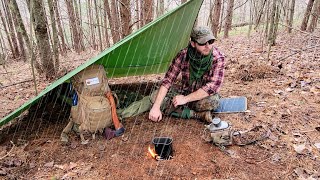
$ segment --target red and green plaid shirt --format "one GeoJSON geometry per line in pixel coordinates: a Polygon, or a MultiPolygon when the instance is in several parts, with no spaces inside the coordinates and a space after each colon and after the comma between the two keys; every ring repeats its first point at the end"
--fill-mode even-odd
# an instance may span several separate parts
{"type": "Polygon", "coordinates": [[[162,85],[168,89],[172,86],[181,71],[182,79],[181,81],[182,85],[180,90],[183,95],[187,95],[201,88],[205,91],[210,95],[214,94],[218,92],[222,84],[224,76],[224,67],[225,65],[224,60],[224,56],[219,52],[217,48],[213,47],[212,51],[213,57],[213,62],[210,70],[204,73],[203,77],[201,82],[193,82],[193,84],[189,84],[190,73],[189,70],[189,59],[185,57],[187,57],[187,48],[181,50],[173,60],[163,80],[161,85],[162,85]]]}

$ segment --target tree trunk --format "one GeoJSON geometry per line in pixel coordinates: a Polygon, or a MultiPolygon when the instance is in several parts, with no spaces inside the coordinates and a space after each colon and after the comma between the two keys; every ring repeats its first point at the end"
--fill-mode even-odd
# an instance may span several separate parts
{"type": "Polygon", "coordinates": [[[268,34],[268,50],[267,59],[268,61],[270,56],[271,50],[271,46],[273,46],[275,41],[274,33],[275,25],[276,13],[277,9],[276,2],[278,0],[273,0],[272,5],[272,10],[270,16],[270,20],[269,22],[270,26],[268,34]]]}
{"type": "Polygon", "coordinates": [[[143,7],[143,12],[144,20],[145,18],[144,24],[146,24],[152,21],[153,19],[153,9],[154,7],[153,0],[145,0],[143,5],[141,4],[143,7]]]}
{"type": "Polygon", "coordinates": [[[143,27],[146,21],[145,20],[144,10],[143,9],[144,5],[144,1],[142,0],[137,0],[139,1],[139,5],[140,5],[138,9],[137,8],[137,13],[140,12],[139,16],[140,14],[140,28],[143,27]]]}
{"type": "MultiPolygon", "coordinates": [[[[30,38],[30,44],[28,44],[28,48],[29,46],[32,51],[33,49],[33,22],[34,18],[33,16],[34,12],[32,11],[35,10],[31,7],[33,7],[33,0],[27,0],[27,5],[29,10],[30,18],[30,26],[29,30],[30,38]]],[[[36,79],[35,70],[34,71],[35,67],[39,73],[40,72],[42,71],[40,64],[36,61],[36,56],[35,58],[34,53],[31,53],[31,58],[30,56],[31,61],[31,63],[30,61],[32,73],[34,86],[36,95],[38,95],[37,88],[37,83],[36,79]]]]}
{"type": "Polygon", "coordinates": [[[92,7],[91,0],[87,0],[87,8],[88,12],[87,10],[88,15],[87,13],[89,23],[89,27],[91,39],[91,43],[89,44],[92,44],[93,49],[96,50],[97,48],[95,33],[94,22],[92,9],[93,9],[92,7]]]}
{"type": "MultiPolygon", "coordinates": [[[[37,49],[34,44],[35,44],[34,41],[33,34],[35,34],[34,31],[34,22],[33,24],[34,19],[33,15],[34,13],[33,9],[29,7],[33,7],[34,1],[32,0],[26,0],[30,16],[30,20],[29,31],[30,38],[27,34],[27,33],[23,36],[26,37],[25,40],[27,43],[27,45],[30,57],[32,70],[32,73],[34,73],[34,66],[39,74],[43,74],[44,72],[44,71],[41,64],[37,61],[35,53],[36,49],[37,49]]],[[[35,83],[35,78],[34,81],[35,83]]],[[[26,30],[26,27],[25,28],[26,30]]],[[[35,87],[36,89],[36,86],[35,87]]]]}
{"type": "Polygon", "coordinates": [[[9,1],[7,0],[6,1],[2,1],[4,6],[3,7],[4,12],[6,19],[6,20],[8,27],[8,33],[9,31],[8,37],[10,37],[12,44],[13,48],[12,50],[12,54],[14,59],[18,57],[19,57],[19,49],[17,39],[15,32],[15,31],[11,14],[9,9],[8,6],[9,1]]]}
{"type": "Polygon", "coordinates": [[[118,36],[116,35],[118,35],[114,30],[115,26],[114,28],[115,25],[112,13],[110,7],[110,5],[108,1],[103,1],[104,3],[104,11],[106,11],[109,23],[110,28],[111,32],[110,30],[111,34],[112,38],[111,38],[114,45],[117,41],[119,41],[118,36]]]}
{"type": "MultiPolygon", "coordinates": [[[[12,10],[16,16],[16,23],[18,27],[18,28],[22,35],[26,43],[26,46],[31,57],[35,57],[34,52],[31,46],[31,43],[28,36],[25,26],[24,26],[22,18],[16,2],[18,0],[12,0],[12,5],[11,3],[12,10]]],[[[35,59],[34,60],[35,62],[35,59]]]]}
{"type": "Polygon", "coordinates": [[[317,24],[320,12],[320,0],[316,0],[316,2],[313,7],[312,11],[312,15],[310,23],[307,30],[309,32],[313,32],[314,30],[317,26],[317,24]]]}
{"type": "Polygon", "coordinates": [[[101,51],[103,50],[102,45],[102,38],[100,26],[100,21],[98,8],[97,4],[97,0],[94,0],[95,11],[96,15],[96,26],[98,30],[99,42],[100,51],[101,51]]]}
{"type": "Polygon", "coordinates": [[[268,10],[268,8],[264,8],[266,3],[267,3],[267,0],[264,0],[262,4],[261,3],[261,7],[257,15],[256,14],[256,19],[255,24],[256,24],[254,29],[256,29],[258,26],[261,20],[263,14],[263,10],[266,9],[267,12],[268,10]]]}
{"type": "Polygon", "coordinates": [[[214,13],[212,19],[212,28],[211,28],[215,37],[217,37],[218,32],[218,28],[220,20],[221,8],[222,3],[221,0],[215,0],[214,5],[214,11],[213,9],[214,13]]]}
{"type": "Polygon", "coordinates": [[[53,40],[52,46],[53,52],[53,54],[55,65],[56,70],[58,71],[60,66],[59,59],[59,54],[58,47],[59,41],[57,31],[56,22],[54,12],[55,12],[54,8],[56,8],[51,0],[49,0],[48,3],[50,16],[52,32],[53,40]]]}
{"type": "Polygon", "coordinates": [[[233,8],[234,4],[234,0],[228,0],[227,14],[224,27],[224,38],[228,38],[229,34],[229,31],[231,27],[232,22],[233,8]]]}
{"type": "Polygon", "coordinates": [[[279,24],[280,16],[281,12],[280,5],[277,5],[276,8],[276,14],[275,19],[276,17],[275,22],[273,36],[274,37],[273,40],[272,45],[275,45],[276,44],[276,40],[279,24]]]}
{"type": "Polygon", "coordinates": [[[218,32],[220,33],[222,29],[223,25],[222,25],[224,21],[223,22],[224,12],[225,5],[224,7],[225,1],[225,0],[222,1],[221,13],[220,18],[219,31],[218,32]]]}
{"type": "Polygon", "coordinates": [[[303,31],[305,31],[307,28],[308,23],[312,8],[315,0],[309,0],[307,6],[304,16],[303,21],[302,21],[300,29],[303,31]]]}
{"type": "Polygon", "coordinates": [[[277,6],[277,0],[273,0],[272,9],[272,11],[270,15],[270,26],[269,30],[268,39],[269,45],[274,46],[275,44],[276,38],[278,27],[279,20],[280,14],[280,8],[278,4],[277,6]]]}
{"type": "Polygon", "coordinates": [[[110,42],[108,30],[108,19],[107,15],[106,10],[103,10],[104,24],[104,34],[107,48],[108,47],[110,47],[110,42]]]}
{"type": "Polygon", "coordinates": [[[112,34],[114,41],[114,43],[118,42],[121,38],[121,28],[120,24],[118,8],[116,0],[111,0],[111,10],[112,22],[113,26],[111,30],[112,33],[113,31],[113,36],[112,34]]]}
{"type": "Polygon", "coordinates": [[[266,2],[265,7],[266,8],[265,15],[265,21],[264,25],[265,23],[264,36],[264,40],[262,43],[263,45],[264,41],[267,45],[269,42],[268,38],[269,36],[269,28],[270,22],[269,17],[270,19],[270,13],[271,13],[273,9],[270,9],[270,2],[268,2],[270,1],[266,2]]]}
{"type": "Polygon", "coordinates": [[[139,5],[139,0],[135,0],[135,15],[136,27],[138,30],[141,26],[140,27],[141,22],[139,8],[140,10],[139,5]]]}
{"type": "Polygon", "coordinates": [[[84,35],[83,34],[82,25],[81,10],[80,6],[78,6],[77,0],[74,0],[74,13],[76,18],[76,22],[74,22],[78,25],[76,26],[79,38],[80,48],[82,52],[85,48],[84,49],[83,37],[84,35]]]}
{"type": "Polygon", "coordinates": [[[130,24],[131,19],[130,4],[130,0],[122,0],[120,3],[120,11],[122,31],[122,37],[125,37],[131,33],[131,29],[130,24]]]}
{"type": "MultiPolygon", "coordinates": [[[[58,34],[61,40],[61,43],[60,52],[62,52],[63,56],[66,52],[66,47],[67,47],[64,36],[63,31],[63,30],[60,18],[60,13],[59,13],[57,0],[53,0],[53,4],[55,12],[55,14],[54,12],[56,20],[58,27],[58,34]]],[[[60,46],[60,43],[59,44],[60,46]]]]}
{"type": "Polygon", "coordinates": [[[79,53],[84,49],[81,38],[78,26],[78,24],[75,12],[74,13],[74,9],[73,2],[69,0],[65,0],[65,1],[67,8],[69,19],[70,26],[71,32],[72,35],[71,35],[73,43],[74,49],[79,53]]]}
{"type": "Polygon", "coordinates": [[[158,0],[157,3],[158,3],[157,6],[157,17],[161,16],[164,12],[164,0],[158,0]]]}
{"type": "MultiPolygon", "coordinates": [[[[14,24],[17,35],[18,42],[19,42],[20,55],[21,61],[22,59],[25,63],[27,59],[26,57],[26,53],[23,39],[21,30],[19,26],[17,20],[18,22],[18,18],[16,13],[12,13],[13,25],[14,24]]],[[[13,12],[13,5],[12,5],[15,0],[11,0],[10,4],[12,4],[9,6],[11,10],[11,12],[13,12]]]]}
{"type": "Polygon", "coordinates": [[[1,49],[0,53],[5,54],[7,54],[5,49],[6,49],[4,46],[5,43],[3,38],[2,31],[0,31],[0,43],[1,49]]]}
{"type": "Polygon", "coordinates": [[[289,14],[288,27],[289,25],[288,32],[289,33],[293,32],[292,31],[293,22],[294,10],[295,4],[295,0],[291,0],[290,9],[289,14]]]}
{"type": "Polygon", "coordinates": [[[10,47],[11,52],[15,51],[14,50],[13,45],[11,41],[11,40],[7,26],[7,24],[4,18],[5,16],[4,11],[3,13],[0,7],[0,13],[1,13],[0,15],[3,27],[7,38],[6,38],[10,47]]]}
{"type": "Polygon", "coordinates": [[[289,21],[290,17],[289,18],[290,14],[290,7],[291,9],[290,5],[290,1],[292,0],[283,0],[282,4],[284,12],[283,14],[284,18],[283,18],[286,24],[286,29],[288,33],[289,29],[289,23],[290,19],[289,21]]]}
{"type": "Polygon", "coordinates": [[[42,0],[33,0],[33,7],[31,7],[33,10],[33,19],[34,27],[37,43],[38,48],[42,64],[42,68],[43,68],[47,78],[49,79],[54,77],[56,73],[56,71],[54,65],[50,46],[48,32],[47,22],[46,15],[44,9],[42,0]]]}
{"type": "Polygon", "coordinates": [[[253,22],[253,7],[252,3],[253,5],[253,0],[250,0],[250,4],[249,11],[250,9],[249,20],[249,26],[247,34],[248,39],[249,38],[251,33],[253,22]]]}
{"type": "Polygon", "coordinates": [[[7,73],[6,65],[7,59],[7,55],[4,45],[4,41],[3,36],[1,30],[0,33],[0,49],[1,47],[0,52],[0,64],[4,69],[7,73]]]}

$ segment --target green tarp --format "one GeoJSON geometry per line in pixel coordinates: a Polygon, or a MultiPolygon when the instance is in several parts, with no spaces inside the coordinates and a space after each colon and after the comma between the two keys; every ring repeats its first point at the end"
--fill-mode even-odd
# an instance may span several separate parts
{"type": "Polygon", "coordinates": [[[123,77],[137,75],[164,73],[172,59],[179,50],[187,45],[191,30],[197,17],[199,11],[203,0],[189,0],[189,1],[180,6],[168,13],[162,16],[130,35],[115,44],[111,47],[105,50],[66,75],[51,84],[34,98],[30,100],[1,120],[0,125],[1,126],[18,116],[32,105],[36,103],[43,96],[85,68],[92,64],[102,64],[106,69],[108,73],[108,77],[123,77]]]}

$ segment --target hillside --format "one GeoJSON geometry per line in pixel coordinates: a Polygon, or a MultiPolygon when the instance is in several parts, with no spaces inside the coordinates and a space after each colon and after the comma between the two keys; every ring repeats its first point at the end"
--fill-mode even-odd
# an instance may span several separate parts
{"type": "MultiPolygon", "coordinates": [[[[123,120],[127,131],[123,136],[107,141],[100,135],[86,145],[80,145],[80,139],[75,133],[71,135],[71,143],[67,145],[62,145],[59,140],[60,133],[67,123],[69,109],[58,104],[47,104],[48,109],[34,108],[0,129],[0,177],[6,179],[150,179],[295,179],[320,178],[320,95],[320,56],[319,52],[320,31],[312,35],[295,32],[290,35],[283,33],[279,34],[276,45],[272,49],[269,60],[267,60],[267,47],[261,47],[261,35],[257,33],[252,34],[250,38],[239,35],[226,39],[219,40],[215,45],[226,55],[226,74],[224,83],[220,93],[223,97],[238,96],[246,96],[248,100],[248,112],[229,114],[215,114],[220,118],[231,123],[234,129],[245,130],[261,124],[267,127],[271,133],[268,139],[244,146],[230,146],[223,150],[205,141],[201,138],[205,124],[201,121],[166,118],[157,124],[147,120],[147,113],[140,116],[130,118],[123,120]],[[174,157],[170,160],[162,161],[155,161],[148,153],[148,147],[152,146],[151,139],[156,136],[169,136],[173,138],[174,157]]],[[[11,85],[0,89],[1,118],[35,95],[32,81],[13,85],[15,83],[32,79],[28,64],[9,62],[5,69],[0,66],[1,80],[2,86],[11,85]]],[[[69,71],[98,52],[89,51],[83,54],[70,54],[62,60],[64,68],[61,75],[69,71]]],[[[159,74],[140,77],[130,77],[110,80],[110,85],[128,83],[157,82],[163,75],[159,74]]],[[[39,89],[43,89],[49,82],[39,77],[38,82],[39,89]]],[[[139,91],[139,87],[133,86],[129,90],[133,92],[139,91]]]]}

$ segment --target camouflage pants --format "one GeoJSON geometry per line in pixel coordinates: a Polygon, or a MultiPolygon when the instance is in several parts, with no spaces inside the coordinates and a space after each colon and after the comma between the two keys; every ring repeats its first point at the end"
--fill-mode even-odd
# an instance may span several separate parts
{"type": "MultiPolygon", "coordinates": [[[[198,112],[205,111],[212,111],[218,108],[219,104],[220,95],[216,94],[212,95],[200,100],[191,102],[182,106],[174,107],[172,101],[173,97],[174,97],[179,94],[177,90],[173,88],[171,88],[164,99],[161,105],[161,109],[165,116],[166,115],[172,115],[177,117],[186,118],[190,118],[190,110],[193,110],[198,112]]],[[[152,97],[153,101],[156,97],[152,97]]],[[[155,92],[154,95],[157,95],[157,92],[155,92]]]]}
{"type": "Polygon", "coordinates": [[[195,101],[190,103],[190,108],[196,111],[212,111],[218,108],[219,106],[219,102],[220,96],[219,94],[215,94],[210,96],[209,96],[201,100],[195,101]]]}

